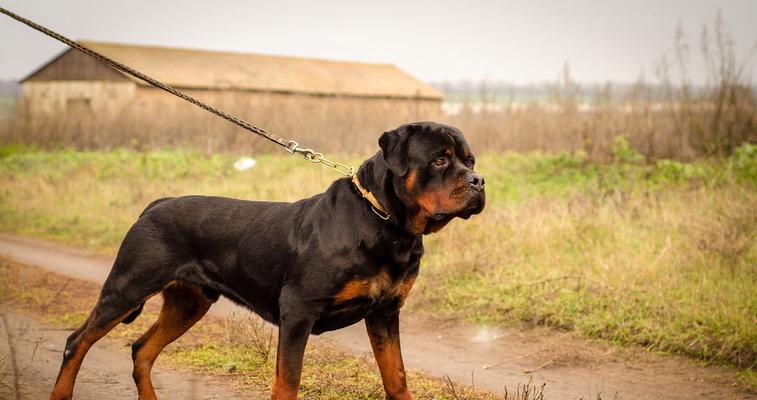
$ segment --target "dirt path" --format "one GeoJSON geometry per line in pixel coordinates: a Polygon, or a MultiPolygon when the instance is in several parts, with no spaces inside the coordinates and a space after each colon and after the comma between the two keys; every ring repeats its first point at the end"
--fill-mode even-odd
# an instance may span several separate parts
{"type": "MultiPolygon", "coordinates": [[[[69,331],[55,330],[43,325],[8,308],[0,307],[0,354],[9,355],[12,346],[18,368],[19,390],[22,399],[46,399],[49,395],[59,368],[62,356],[61,352],[69,331]]],[[[105,338],[92,348],[84,362],[75,389],[75,399],[116,400],[136,398],[136,389],[131,377],[132,366],[130,358],[126,350],[105,338]]],[[[181,399],[238,399],[243,397],[263,399],[267,397],[236,391],[229,382],[184,371],[173,370],[159,364],[152,375],[157,394],[162,398],[181,399]]],[[[5,371],[4,384],[0,389],[0,398],[14,399],[16,390],[12,374],[13,369],[8,358],[5,371]]]]}
{"type": "MultiPolygon", "coordinates": [[[[587,341],[571,335],[544,331],[525,331],[467,325],[439,324],[404,315],[402,322],[403,352],[407,369],[423,371],[432,376],[441,377],[449,376],[456,384],[483,388],[502,393],[506,386],[510,391],[532,378],[536,384],[546,383],[545,396],[550,399],[596,398],[599,392],[604,399],[612,399],[615,394],[621,399],[756,399],[755,393],[733,385],[736,380],[736,371],[726,368],[702,367],[682,357],[657,356],[638,350],[628,350],[587,341]]],[[[113,258],[89,254],[82,250],[44,241],[0,234],[0,254],[22,263],[41,267],[64,275],[100,283],[105,279],[112,263],[113,258]]],[[[328,341],[355,355],[370,354],[370,347],[362,323],[348,328],[314,337],[312,341],[328,341]]],[[[221,316],[247,311],[226,301],[220,301],[211,308],[210,314],[221,316]]],[[[54,370],[47,379],[54,379],[54,370]]],[[[108,378],[99,376],[88,380],[108,378]]]]}

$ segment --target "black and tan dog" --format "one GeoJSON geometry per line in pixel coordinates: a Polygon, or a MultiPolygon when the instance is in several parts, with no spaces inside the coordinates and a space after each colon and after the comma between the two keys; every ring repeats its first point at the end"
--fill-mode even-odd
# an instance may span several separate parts
{"type": "Polygon", "coordinates": [[[417,276],[423,251],[422,235],[438,231],[455,217],[467,218],[484,210],[484,178],[474,171],[475,158],[461,132],[457,128],[429,122],[404,125],[379,137],[380,151],[361,165],[355,178],[336,180],[324,193],[292,203],[246,201],[226,198],[194,196],[160,199],[149,205],[126,235],[98,301],[85,323],[67,339],[62,365],[50,399],[71,399],[77,373],[88,349],[115,326],[135,320],[147,299],[162,292],[164,304],[156,323],[133,344],[134,376],[140,399],[155,399],[150,373],[153,364],[164,347],[182,335],[205,314],[220,294],[254,311],[264,319],[280,326],[273,399],[295,399],[298,391],[304,351],[309,335],[339,329],[364,319],[388,399],[410,399],[400,350],[399,312],[417,276]]]}

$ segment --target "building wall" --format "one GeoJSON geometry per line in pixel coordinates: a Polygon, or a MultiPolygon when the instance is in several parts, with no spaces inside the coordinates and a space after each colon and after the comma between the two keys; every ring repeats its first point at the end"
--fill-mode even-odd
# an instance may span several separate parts
{"type": "MultiPolygon", "coordinates": [[[[28,81],[23,86],[25,116],[31,126],[51,132],[57,142],[80,147],[138,146],[143,147],[194,147],[209,151],[247,149],[257,152],[271,151],[270,145],[262,140],[252,138],[241,129],[191,104],[155,88],[139,86],[132,82],[88,81],[28,81]]],[[[185,90],[187,94],[278,135],[296,140],[306,146],[332,152],[366,153],[375,150],[378,136],[383,132],[412,121],[438,119],[441,115],[440,101],[432,100],[311,96],[307,95],[213,90],[185,90]]]]}
{"type": "Polygon", "coordinates": [[[26,81],[22,88],[22,99],[27,111],[34,117],[41,117],[64,113],[78,113],[90,111],[94,113],[113,116],[133,101],[137,90],[137,85],[129,81],[72,81],[26,81]]]}

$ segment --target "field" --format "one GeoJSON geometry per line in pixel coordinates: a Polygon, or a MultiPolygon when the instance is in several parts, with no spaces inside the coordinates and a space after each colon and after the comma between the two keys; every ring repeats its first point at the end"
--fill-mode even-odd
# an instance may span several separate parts
{"type": "MultiPolygon", "coordinates": [[[[656,398],[735,398],[733,392],[750,399],[757,389],[757,114],[757,91],[745,69],[751,60],[737,58],[729,31],[719,13],[712,25],[704,28],[699,45],[707,69],[704,83],[692,84],[689,63],[692,46],[680,28],[674,39],[674,54],[662,57],[651,80],[641,79],[631,85],[606,84],[582,85],[574,80],[566,64],[558,81],[515,91],[504,83],[448,86],[446,104],[419,106],[418,102],[266,93],[247,103],[221,90],[200,99],[275,133],[325,153],[328,158],[356,166],[377,149],[377,135],[410,121],[430,119],[460,127],[477,155],[477,170],[487,178],[487,208],[469,221],[454,221],[441,232],[424,237],[426,252],[418,279],[403,312],[405,337],[412,340],[408,325],[422,331],[414,344],[440,339],[448,327],[498,329],[532,342],[542,334],[555,345],[527,347],[510,338],[484,350],[503,363],[527,357],[529,365],[511,363],[496,371],[495,385],[484,386],[483,361],[470,370],[470,383],[444,374],[409,375],[417,398],[466,399],[512,398],[498,379],[515,376],[531,392],[515,394],[518,400],[535,400],[559,385],[576,387],[587,381],[575,377],[585,373],[600,381],[621,385],[623,398],[641,398],[639,384],[661,387],[656,398]],[[642,363],[639,353],[668,363],[642,363]]],[[[45,239],[112,256],[127,230],[148,203],[160,197],[201,194],[256,200],[292,201],[324,191],[339,176],[329,169],[303,161],[213,116],[158,91],[149,107],[134,98],[110,115],[71,105],[55,112],[35,114],[33,100],[0,95],[0,232],[45,239]],[[239,172],[233,166],[240,156],[255,156],[255,168],[239,172]]],[[[211,315],[166,352],[167,363],[267,392],[272,382],[274,331],[256,320],[232,321],[211,315]]],[[[0,303],[35,319],[45,329],[66,331],[81,322],[97,295],[98,285],[0,258],[0,303]]],[[[384,398],[375,364],[351,352],[344,340],[332,349],[317,342],[309,350],[302,391],[307,398],[384,398]]],[[[143,319],[114,331],[115,343],[125,344],[154,317],[158,306],[149,303],[143,319]]],[[[10,388],[7,354],[0,354],[0,390],[10,388]]],[[[451,360],[449,370],[462,368],[459,356],[436,343],[439,356],[451,360]]],[[[474,346],[457,336],[452,342],[458,352],[473,352],[474,346]]],[[[427,366],[435,351],[417,345],[427,366]]],[[[590,387],[590,398],[613,396],[590,387]]],[[[3,332],[11,345],[9,324],[3,332]]],[[[55,267],[62,257],[50,257],[55,267]]]]}
{"type": "MultiPolygon", "coordinates": [[[[644,347],[654,351],[683,354],[702,361],[739,367],[749,377],[757,359],[757,206],[757,145],[744,144],[729,157],[704,158],[688,163],[666,160],[647,163],[622,138],[613,144],[613,163],[597,163],[578,155],[527,153],[481,154],[478,168],[487,179],[487,210],[467,223],[457,222],[426,239],[427,253],[420,278],[406,308],[412,312],[434,318],[482,321],[498,324],[542,325],[616,343],[644,347]]],[[[337,176],[327,169],[287,156],[262,155],[253,169],[240,173],[231,167],[237,156],[176,150],[139,152],[123,149],[104,151],[50,150],[10,145],[0,147],[0,231],[48,238],[102,252],[115,252],[123,235],[145,205],[155,198],[191,193],[287,201],[321,192],[337,176]]],[[[334,157],[357,165],[363,156],[334,157]]]]}

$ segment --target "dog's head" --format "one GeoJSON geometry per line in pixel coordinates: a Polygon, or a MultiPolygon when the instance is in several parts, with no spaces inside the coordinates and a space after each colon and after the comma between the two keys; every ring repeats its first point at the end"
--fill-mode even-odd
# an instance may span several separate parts
{"type": "Polygon", "coordinates": [[[397,221],[405,230],[414,234],[429,234],[439,230],[456,217],[467,219],[472,215],[482,212],[485,204],[484,178],[474,170],[475,157],[461,131],[453,127],[431,122],[420,122],[401,126],[395,130],[384,133],[379,140],[381,152],[374,157],[375,164],[384,164],[379,167],[386,170],[372,174],[373,180],[380,177],[383,182],[376,186],[385,201],[389,202],[389,212],[398,217],[397,221]]]}

